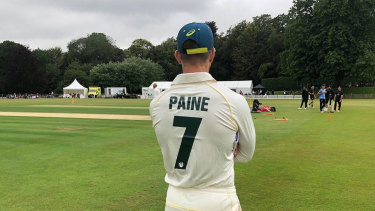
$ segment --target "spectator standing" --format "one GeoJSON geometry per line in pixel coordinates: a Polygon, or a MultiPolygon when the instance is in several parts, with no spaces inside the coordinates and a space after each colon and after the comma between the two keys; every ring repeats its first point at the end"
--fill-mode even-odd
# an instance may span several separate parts
{"type": "Polygon", "coordinates": [[[158,96],[160,93],[160,91],[158,87],[157,89],[157,85],[155,82],[153,85],[154,92],[153,90],[153,96],[154,98],[158,96]]]}

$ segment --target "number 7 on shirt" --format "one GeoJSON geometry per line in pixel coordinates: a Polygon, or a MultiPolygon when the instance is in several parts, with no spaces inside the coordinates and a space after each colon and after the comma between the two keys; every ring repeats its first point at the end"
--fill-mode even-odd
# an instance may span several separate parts
{"type": "Polygon", "coordinates": [[[176,127],[185,127],[186,129],[181,142],[175,165],[175,169],[186,169],[186,168],[188,161],[196,135],[202,120],[202,118],[192,117],[180,116],[176,116],[174,117],[173,126],[176,127]]]}

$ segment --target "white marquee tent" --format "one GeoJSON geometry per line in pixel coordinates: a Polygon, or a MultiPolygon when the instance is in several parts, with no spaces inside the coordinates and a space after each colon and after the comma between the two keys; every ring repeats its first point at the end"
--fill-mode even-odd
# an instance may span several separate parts
{"type": "Polygon", "coordinates": [[[63,89],[63,97],[70,97],[74,94],[79,94],[81,99],[87,97],[87,88],[86,88],[79,83],[75,78],[74,81],[68,86],[64,88],[63,89]]]}
{"type": "MultiPolygon", "coordinates": [[[[219,84],[223,85],[237,93],[241,93],[246,96],[250,96],[252,93],[253,88],[253,84],[251,80],[246,80],[242,81],[218,81],[219,84]]],[[[153,92],[153,84],[155,83],[157,84],[157,88],[161,91],[163,91],[167,89],[171,86],[172,82],[161,81],[157,81],[152,83],[149,87],[143,87],[142,90],[142,98],[152,98],[154,97],[153,92]]]]}
{"type": "Polygon", "coordinates": [[[253,88],[253,84],[251,80],[245,80],[243,81],[218,81],[218,83],[224,86],[225,86],[230,89],[237,93],[241,93],[244,95],[251,95],[253,88]]]}

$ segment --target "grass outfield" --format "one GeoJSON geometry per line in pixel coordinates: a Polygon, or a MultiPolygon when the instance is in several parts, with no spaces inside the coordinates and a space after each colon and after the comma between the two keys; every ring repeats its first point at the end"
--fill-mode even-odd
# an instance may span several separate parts
{"type": "MultiPolygon", "coordinates": [[[[156,140],[150,121],[108,120],[58,118],[16,117],[0,117],[0,210],[163,210],[167,186],[164,182],[164,171],[161,152],[156,140]]],[[[261,114],[253,114],[257,137],[257,145],[253,160],[247,164],[236,163],[236,186],[243,210],[374,210],[375,182],[375,100],[344,100],[341,113],[332,114],[329,123],[327,113],[320,114],[317,109],[297,110],[300,100],[259,100],[264,104],[278,107],[274,117],[261,114]],[[274,121],[275,117],[287,117],[289,121],[274,121]]],[[[11,100],[0,99],[0,111],[108,114],[126,114],[147,115],[149,100],[97,99],[78,99],[73,106],[69,99],[11,100]]]]}

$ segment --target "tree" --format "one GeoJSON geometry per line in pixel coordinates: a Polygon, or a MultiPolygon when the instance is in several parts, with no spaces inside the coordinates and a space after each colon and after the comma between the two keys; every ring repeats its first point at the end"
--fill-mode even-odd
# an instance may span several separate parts
{"type": "Polygon", "coordinates": [[[164,70],[165,79],[171,81],[179,74],[183,72],[181,67],[176,60],[174,56],[175,51],[177,48],[176,38],[168,38],[167,40],[163,42],[159,45],[151,48],[150,53],[150,59],[155,62],[162,66],[164,70]]]}
{"type": "Polygon", "coordinates": [[[286,50],[283,55],[284,64],[287,73],[299,80],[312,83],[316,83],[316,77],[315,68],[309,65],[312,56],[308,54],[313,50],[311,45],[309,44],[308,40],[312,33],[311,26],[313,13],[313,9],[316,2],[316,0],[293,0],[293,6],[289,12],[290,19],[288,22],[285,33],[286,33],[285,38],[286,50]]]}
{"type": "Polygon", "coordinates": [[[265,14],[253,18],[253,22],[251,24],[254,28],[256,35],[256,44],[257,48],[255,56],[255,68],[257,68],[257,75],[260,79],[265,78],[275,77],[279,75],[279,71],[278,64],[279,63],[278,56],[283,50],[283,35],[282,33],[283,29],[279,27],[280,21],[278,16],[274,20],[269,14],[265,14]]]}
{"type": "Polygon", "coordinates": [[[61,49],[59,48],[50,48],[52,49],[45,50],[37,49],[32,52],[33,54],[37,59],[38,65],[41,69],[42,71],[46,73],[47,87],[47,92],[55,91],[57,88],[59,84],[61,76],[61,68],[60,70],[63,60],[63,58],[64,54],[63,54],[61,49]]]}
{"type": "Polygon", "coordinates": [[[300,80],[309,80],[313,79],[313,83],[320,82],[333,83],[337,85],[342,84],[346,77],[352,80],[370,80],[374,78],[375,72],[370,70],[373,66],[372,57],[374,51],[375,27],[375,2],[371,0],[354,0],[350,1],[342,0],[323,0],[319,1],[311,0],[307,1],[295,0],[289,16],[293,18],[288,22],[286,38],[287,49],[285,53],[285,62],[286,68],[292,76],[300,80]]]}
{"type": "Polygon", "coordinates": [[[45,90],[47,84],[46,79],[46,73],[38,65],[36,57],[32,53],[29,49],[22,45],[11,41],[5,41],[0,44],[0,92],[5,94],[8,93],[43,93],[45,90]]]}
{"type": "Polygon", "coordinates": [[[163,70],[161,66],[151,61],[135,57],[130,57],[132,58],[127,59],[122,62],[111,63],[107,64],[102,64],[95,67],[90,71],[90,75],[92,79],[93,83],[103,88],[111,86],[125,86],[128,92],[133,93],[140,93],[143,86],[148,86],[154,81],[160,80],[164,79],[164,74],[163,70]]]}
{"type": "Polygon", "coordinates": [[[350,78],[354,78],[359,82],[368,82],[375,81],[375,44],[374,46],[375,40],[370,47],[363,43],[360,43],[359,46],[363,46],[363,50],[359,56],[355,64],[354,69],[357,71],[352,71],[350,75],[350,78]]]}
{"type": "Polygon", "coordinates": [[[214,21],[206,21],[205,24],[206,24],[211,28],[213,35],[214,38],[218,36],[217,32],[218,30],[217,25],[216,27],[216,22],[214,21]]]}
{"type": "Polygon", "coordinates": [[[146,59],[150,58],[150,49],[154,47],[152,44],[152,43],[145,39],[137,39],[133,41],[131,46],[127,49],[125,51],[126,58],[135,57],[146,59]]]}
{"type": "Polygon", "coordinates": [[[231,78],[231,77],[233,70],[232,65],[228,62],[232,62],[230,56],[231,53],[228,48],[230,47],[227,43],[228,38],[223,33],[213,38],[215,39],[214,40],[214,44],[215,48],[216,49],[214,62],[212,64],[210,70],[210,72],[215,79],[224,81],[232,79],[231,78]]]}
{"type": "MultiPolygon", "coordinates": [[[[208,21],[204,22],[211,28],[213,34],[214,40],[214,46],[216,50],[214,62],[212,64],[210,70],[210,72],[215,79],[220,80],[230,80],[231,78],[232,73],[233,69],[231,63],[230,50],[233,46],[229,45],[228,42],[228,35],[224,35],[224,33],[219,34],[217,33],[218,29],[215,21],[208,21]]],[[[228,30],[228,32],[230,31],[232,30],[228,30]]]]}
{"type": "Polygon", "coordinates": [[[121,50],[116,47],[113,40],[109,37],[102,33],[92,33],[86,37],[80,38],[76,40],[72,40],[68,45],[68,63],[73,62],[71,61],[78,60],[82,64],[89,63],[95,65],[112,61],[114,62],[123,60],[124,56],[121,50]]]}
{"type": "Polygon", "coordinates": [[[233,61],[234,61],[233,65],[235,69],[234,79],[239,80],[247,80],[251,79],[256,83],[260,82],[258,75],[258,68],[256,56],[258,47],[257,44],[257,35],[255,29],[252,25],[248,25],[244,31],[240,35],[237,40],[238,44],[232,53],[233,61]]]}
{"type": "Polygon", "coordinates": [[[236,48],[238,48],[238,41],[237,39],[246,28],[249,23],[245,20],[227,30],[226,34],[222,34],[216,37],[214,41],[215,41],[214,45],[216,49],[216,53],[215,58],[210,71],[214,77],[218,80],[227,80],[238,79],[235,77],[235,73],[237,70],[234,66],[233,53],[236,48]]]}
{"type": "Polygon", "coordinates": [[[266,70],[264,77],[262,78],[271,78],[276,77],[285,76],[285,69],[284,71],[282,64],[281,66],[282,59],[282,55],[285,50],[285,28],[287,24],[288,19],[288,15],[282,14],[277,16],[271,20],[271,33],[268,38],[267,43],[266,45],[269,46],[270,63],[272,64],[272,68],[269,68],[267,72],[266,70]]]}
{"type": "Polygon", "coordinates": [[[284,16],[278,16],[274,19],[269,15],[265,14],[260,16],[254,17],[252,23],[243,22],[234,27],[235,31],[228,33],[228,41],[234,48],[231,53],[233,71],[232,78],[238,80],[252,80],[256,83],[260,83],[262,78],[276,77],[282,74],[280,63],[281,59],[281,55],[284,50],[284,37],[283,33],[285,24],[284,20],[284,16]]]}

